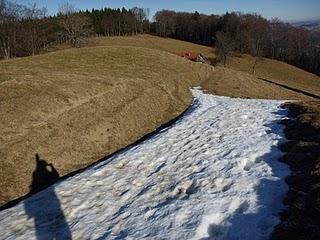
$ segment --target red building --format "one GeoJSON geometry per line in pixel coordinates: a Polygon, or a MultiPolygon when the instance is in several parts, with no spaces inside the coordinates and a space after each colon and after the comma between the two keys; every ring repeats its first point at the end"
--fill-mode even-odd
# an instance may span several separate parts
{"type": "Polygon", "coordinates": [[[178,55],[178,56],[189,59],[190,60],[196,62],[200,62],[204,63],[205,62],[205,58],[203,57],[201,53],[191,52],[181,52],[176,54],[178,55]]]}

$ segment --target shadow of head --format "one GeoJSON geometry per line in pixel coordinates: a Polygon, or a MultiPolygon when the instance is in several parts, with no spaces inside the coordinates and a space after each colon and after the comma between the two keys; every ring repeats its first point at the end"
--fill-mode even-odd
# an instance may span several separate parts
{"type": "Polygon", "coordinates": [[[55,186],[53,185],[59,178],[59,174],[53,165],[42,159],[41,160],[38,154],[35,155],[36,165],[33,175],[32,183],[30,186],[30,195],[34,195],[24,200],[24,207],[26,215],[34,220],[34,230],[37,239],[65,239],[67,240],[72,239],[71,232],[61,207],[60,201],[55,191],[55,186]]]}
{"type": "Polygon", "coordinates": [[[40,191],[48,187],[56,182],[59,178],[59,174],[58,172],[50,162],[50,164],[46,161],[40,158],[39,154],[35,154],[36,163],[36,167],[33,173],[33,176],[32,183],[30,186],[30,193],[35,193],[40,191]]]}

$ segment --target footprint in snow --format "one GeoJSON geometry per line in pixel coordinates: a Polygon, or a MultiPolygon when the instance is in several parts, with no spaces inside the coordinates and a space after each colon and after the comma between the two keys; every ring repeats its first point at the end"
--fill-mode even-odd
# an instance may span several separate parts
{"type": "Polygon", "coordinates": [[[218,178],[214,180],[214,185],[217,189],[218,190],[224,192],[228,191],[232,186],[233,185],[233,181],[229,179],[218,178]]]}
{"type": "Polygon", "coordinates": [[[253,161],[246,159],[242,160],[242,163],[241,163],[243,170],[248,171],[252,168],[255,163],[253,161]]]}
{"type": "Polygon", "coordinates": [[[173,192],[173,196],[176,197],[180,195],[181,194],[185,194],[189,195],[193,193],[193,191],[196,187],[196,180],[194,179],[192,180],[188,180],[181,183],[176,186],[173,192]]]}

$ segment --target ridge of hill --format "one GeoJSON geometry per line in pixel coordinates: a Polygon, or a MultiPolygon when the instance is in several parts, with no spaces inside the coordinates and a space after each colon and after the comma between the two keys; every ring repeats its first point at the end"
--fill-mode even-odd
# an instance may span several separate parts
{"type": "MultiPolygon", "coordinates": [[[[256,65],[255,75],[252,77],[252,68],[254,64],[255,58],[247,54],[237,54],[236,56],[232,57],[228,65],[228,69],[224,70],[227,72],[230,69],[247,73],[251,75],[251,78],[262,78],[270,80],[277,83],[286,85],[290,87],[309,92],[316,95],[320,96],[320,77],[299,68],[280,61],[265,58],[261,58],[256,65]]],[[[89,42],[89,46],[135,46],[161,50],[171,53],[186,52],[198,52],[208,59],[212,59],[216,58],[216,51],[213,47],[204,46],[184,41],[167,38],[163,38],[146,34],[142,35],[127,37],[106,37],[92,38],[89,42]]],[[[280,98],[276,94],[277,90],[270,93],[273,95],[268,97],[268,93],[261,95],[254,95],[248,97],[265,98],[280,98]]],[[[299,95],[296,96],[295,93],[290,93],[287,99],[307,99],[303,96],[299,95]]],[[[231,96],[247,97],[244,94],[236,95],[231,93],[231,96]]],[[[261,81],[255,83],[264,85],[261,81]]],[[[224,90],[224,94],[229,95],[224,90]]],[[[255,85],[254,88],[259,86],[255,85]]]]}

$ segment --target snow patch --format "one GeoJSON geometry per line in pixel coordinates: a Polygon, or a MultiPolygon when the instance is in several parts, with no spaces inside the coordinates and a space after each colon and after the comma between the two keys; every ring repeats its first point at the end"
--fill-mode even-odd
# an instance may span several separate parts
{"type": "Polygon", "coordinates": [[[242,99],[236,99],[205,94],[198,89],[193,89],[194,104],[180,120],[142,143],[127,149],[73,177],[63,181],[35,195],[12,208],[0,212],[0,239],[36,239],[47,238],[100,239],[231,239],[255,240],[267,239],[274,227],[279,221],[277,214],[283,206],[281,202],[287,190],[284,179],[289,173],[288,167],[278,161],[282,154],[277,147],[279,143],[284,141],[283,130],[278,121],[286,117],[286,111],[279,108],[281,101],[242,99]]]}

